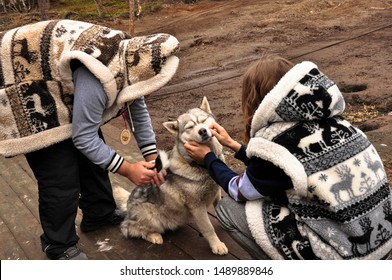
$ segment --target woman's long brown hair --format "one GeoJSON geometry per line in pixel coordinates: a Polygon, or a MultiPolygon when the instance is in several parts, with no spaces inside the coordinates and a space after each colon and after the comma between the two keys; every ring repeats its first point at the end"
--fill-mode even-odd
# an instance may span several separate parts
{"type": "Polygon", "coordinates": [[[248,143],[250,138],[250,132],[252,119],[255,112],[264,98],[273,88],[278,82],[294,65],[293,63],[279,56],[273,55],[265,55],[250,67],[243,76],[242,91],[242,108],[244,121],[245,125],[244,138],[245,143],[248,143]]]}

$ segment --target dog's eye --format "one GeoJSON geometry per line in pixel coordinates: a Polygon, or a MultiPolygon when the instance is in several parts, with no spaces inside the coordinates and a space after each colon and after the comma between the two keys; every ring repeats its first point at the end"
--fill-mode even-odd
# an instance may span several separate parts
{"type": "Polygon", "coordinates": [[[204,116],[199,116],[198,119],[199,124],[200,123],[204,123],[206,121],[208,117],[204,116]]]}
{"type": "Polygon", "coordinates": [[[195,124],[192,122],[190,122],[186,124],[184,128],[185,128],[185,130],[191,129],[194,128],[195,124]]]}

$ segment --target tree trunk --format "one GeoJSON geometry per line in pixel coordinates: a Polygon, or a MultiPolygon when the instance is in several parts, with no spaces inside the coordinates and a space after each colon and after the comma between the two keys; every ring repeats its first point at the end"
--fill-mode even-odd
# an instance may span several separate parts
{"type": "Polygon", "coordinates": [[[129,0],[129,32],[131,36],[134,36],[134,18],[135,8],[135,4],[134,0],[129,0]]]}
{"type": "Polygon", "coordinates": [[[50,0],[39,0],[37,1],[38,5],[38,8],[40,16],[42,20],[46,20],[49,19],[50,0]]]}

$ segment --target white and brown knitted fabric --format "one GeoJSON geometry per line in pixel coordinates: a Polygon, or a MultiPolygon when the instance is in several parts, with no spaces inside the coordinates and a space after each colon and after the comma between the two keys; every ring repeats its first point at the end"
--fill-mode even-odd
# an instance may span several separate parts
{"type": "Polygon", "coordinates": [[[124,32],[85,22],[66,20],[53,20],[31,24],[0,33],[0,155],[11,156],[31,152],[71,137],[73,90],[71,60],[78,60],[83,64],[101,81],[109,100],[103,116],[103,122],[107,122],[117,115],[126,102],[156,91],[167,83],[175,74],[179,61],[175,54],[179,47],[179,43],[175,37],[167,34],[157,34],[132,38],[124,32]]]}

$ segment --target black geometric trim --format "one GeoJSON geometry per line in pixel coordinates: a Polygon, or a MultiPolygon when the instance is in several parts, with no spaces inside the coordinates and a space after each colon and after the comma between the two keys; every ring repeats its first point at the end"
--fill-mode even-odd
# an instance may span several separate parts
{"type": "MultiPolygon", "coordinates": [[[[285,97],[278,106],[275,111],[283,120],[288,121],[298,121],[302,119],[303,117],[300,110],[293,104],[290,98],[286,97],[285,97]]],[[[290,94],[295,91],[291,90],[290,94]]]]}
{"type": "Polygon", "coordinates": [[[160,59],[161,55],[161,44],[165,42],[167,39],[166,37],[162,36],[160,36],[160,37],[156,39],[157,40],[153,42],[156,43],[152,45],[152,55],[151,66],[155,73],[155,74],[159,74],[161,70],[161,63],[160,59]]]}
{"type": "Polygon", "coordinates": [[[51,49],[50,51],[51,41],[51,37],[53,33],[53,30],[58,21],[53,21],[46,26],[42,36],[40,45],[41,63],[41,67],[43,75],[43,79],[47,81],[51,81],[53,79],[52,76],[50,64],[50,57],[51,49]]]}
{"type": "Polygon", "coordinates": [[[302,204],[296,203],[291,204],[291,208],[300,218],[307,219],[328,219],[336,221],[341,223],[348,222],[368,212],[381,202],[390,196],[390,189],[388,183],[384,183],[378,190],[363,200],[359,201],[348,207],[335,211],[319,205],[302,204]]]}
{"type": "Polygon", "coordinates": [[[299,160],[304,166],[306,173],[308,176],[317,172],[328,169],[348,159],[353,157],[371,145],[368,139],[362,135],[358,133],[354,138],[348,141],[343,144],[339,144],[334,146],[328,151],[323,154],[323,152],[319,153],[316,158],[305,158],[299,160]]]}
{"type": "MultiPolygon", "coordinates": [[[[4,79],[2,65],[1,58],[0,60],[0,88],[3,88],[5,86],[4,83],[4,79]]],[[[5,32],[0,32],[0,51],[2,47],[2,40],[6,32],[4,31],[5,32]]]]}

